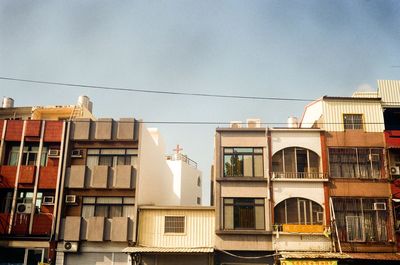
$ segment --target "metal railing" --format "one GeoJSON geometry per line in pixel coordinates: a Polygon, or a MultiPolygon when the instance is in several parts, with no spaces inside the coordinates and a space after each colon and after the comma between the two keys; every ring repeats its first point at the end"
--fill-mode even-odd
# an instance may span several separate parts
{"type": "Polygon", "coordinates": [[[317,173],[299,172],[271,172],[270,175],[272,179],[326,179],[328,178],[328,174],[326,173],[317,173]]]}
{"type": "Polygon", "coordinates": [[[189,158],[185,155],[179,153],[177,154],[167,155],[165,156],[166,160],[177,161],[182,161],[196,168],[197,168],[197,162],[196,162],[189,158]]]}

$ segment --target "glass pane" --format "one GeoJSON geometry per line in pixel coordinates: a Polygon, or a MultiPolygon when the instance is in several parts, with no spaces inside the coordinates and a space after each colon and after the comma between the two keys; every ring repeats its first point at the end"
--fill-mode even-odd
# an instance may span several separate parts
{"type": "Polygon", "coordinates": [[[134,204],[135,202],[135,197],[125,197],[123,198],[124,204],[134,204]]]}
{"type": "Polygon", "coordinates": [[[255,206],[255,214],[256,224],[255,228],[258,229],[264,229],[264,218],[265,220],[264,211],[264,205],[260,206],[255,206]]]}
{"type": "Polygon", "coordinates": [[[307,150],[298,148],[296,148],[296,152],[297,168],[296,172],[301,172],[303,173],[308,172],[308,165],[307,150]]]}
{"type": "Polygon", "coordinates": [[[93,168],[93,167],[98,165],[98,161],[99,157],[97,156],[88,156],[87,159],[86,165],[91,168],[93,168]]]}
{"type": "Polygon", "coordinates": [[[227,154],[232,154],[233,152],[233,148],[224,148],[224,153],[227,154]]]}
{"type": "Polygon", "coordinates": [[[124,155],[125,153],[125,149],[101,149],[101,154],[104,155],[102,154],[113,155],[124,155]]]}
{"type": "Polygon", "coordinates": [[[113,157],[111,156],[100,156],[99,159],[99,165],[102,165],[111,166],[109,167],[113,166],[113,157]]]}
{"type": "Polygon", "coordinates": [[[263,153],[263,148],[254,148],[254,153],[261,154],[263,153]]]}
{"type": "Polygon", "coordinates": [[[319,156],[315,153],[313,151],[309,151],[309,160],[310,168],[309,172],[312,173],[319,173],[319,156]]]}
{"type": "Polygon", "coordinates": [[[234,200],[230,198],[225,198],[224,200],[224,204],[233,204],[234,202],[234,200]]]}
{"type": "Polygon", "coordinates": [[[89,149],[87,150],[88,154],[99,154],[99,149],[89,149]]]}
{"type": "Polygon", "coordinates": [[[81,212],[82,217],[87,218],[95,216],[94,211],[95,213],[95,206],[93,205],[83,205],[82,208],[82,214],[81,212]]]}
{"type": "Polygon", "coordinates": [[[298,224],[299,222],[298,214],[299,215],[298,209],[298,205],[297,198],[291,198],[286,200],[287,219],[287,223],[290,224],[298,224]]]}
{"type": "Polygon", "coordinates": [[[122,197],[97,197],[97,204],[122,204],[122,197]]]}
{"type": "Polygon", "coordinates": [[[127,149],[126,152],[126,154],[136,154],[137,155],[138,154],[138,150],[136,149],[127,149]]]}
{"type": "Polygon", "coordinates": [[[255,155],[254,158],[254,176],[259,177],[260,177],[264,176],[263,165],[263,156],[261,155],[255,155]]]}
{"type": "Polygon", "coordinates": [[[284,201],[275,206],[274,210],[274,214],[275,224],[284,224],[286,223],[285,212],[285,201],[284,201]]]}
{"type": "Polygon", "coordinates": [[[102,206],[98,205],[96,205],[95,210],[95,216],[103,217],[107,217],[108,219],[108,206],[106,205],[102,206]]]}
{"type": "Polygon", "coordinates": [[[295,159],[295,155],[294,148],[289,148],[284,150],[284,154],[285,170],[286,173],[292,172],[296,172],[295,159]]]}
{"type": "Polygon", "coordinates": [[[233,205],[226,206],[225,204],[224,209],[224,229],[233,229],[233,205]]]}
{"type": "Polygon", "coordinates": [[[95,203],[96,198],[94,197],[83,197],[83,203],[86,204],[95,203]]]}
{"type": "Polygon", "coordinates": [[[234,226],[235,228],[254,229],[255,227],[255,209],[254,205],[235,204],[234,209],[234,226]]]}
{"type": "Polygon", "coordinates": [[[272,171],[275,172],[283,172],[283,154],[282,150],[273,155],[272,160],[272,171]]]}
{"type": "MultiPolygon", "coordinates": [[[[18,150],[16,151],[11,151],[8,162],[8,165],[15,166],[18,164],[19,155],[19,151],[18,150]]],[[[14,147],[13,148],[14,150],[14,147]]]]}
{"type": "Polygon", "coordinates": [[[240,147],[242,148],[234,148],[234,153],[253,153],[253,148],[246,148],[240,147]]]}
{"type": "Polygon", "coordinates": [[[123,156],[119,156],[115,158],[117,158],[117,165],[129,165],[130,163],[130,161],[129,162],[126,160],[130,160],[129,157],[130,159],[129,155],[128,157],[123,156]]]}
{"type": "Polygon", "coordinates": [[[243,175],[246,176],[253,176],[253,164],[252,155],[244,155],[243,158],[243,164],[244,164],[243,168],[244,170],[243,175]]]}
{"type": "Polygon", "coordinates": [[[134,206],[123,206],[123,211],[122,216],[124,217],[128,217],[133,218],[135,213],[134,208],[134,206]]]}
{"type": "Polygon", "coordinates": [[[113,206],[109,206],[109,214],[108,218],[119,217],[123,216],[122,215],[122,206],[118,206],[114,205],[113,206]]]}

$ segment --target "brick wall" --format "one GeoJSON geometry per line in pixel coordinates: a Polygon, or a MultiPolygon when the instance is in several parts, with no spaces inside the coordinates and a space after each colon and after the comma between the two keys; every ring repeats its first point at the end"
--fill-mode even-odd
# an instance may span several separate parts
{"type": "Polygon", "coordinates": [[[23,127],[23,121],[21,120],[11,120],[7,121],[7,126],[5,138],[6,141],[20,141],[21,139],[23,127]]]}
{"type": "Polygon", "coordinates": [[[0,184],[0,188],[14,188],[15,184],[15,180],[16,176],[17,166],[1,166],[0,171],[1,180],[0,184]]]}
{"type": "Polygon", "coordinates": [[[58,166],[49,166],[47,167],[42,167],[40,168],[39,179],[39,189],[56,189],[57,177],[58,166]]]}
{"type": "Polygon", "coordinates": [[[47,142],[61,142],[62,136],[63,122],[61,121],[46,121],[44,137],[44,141],[47,142]]]}

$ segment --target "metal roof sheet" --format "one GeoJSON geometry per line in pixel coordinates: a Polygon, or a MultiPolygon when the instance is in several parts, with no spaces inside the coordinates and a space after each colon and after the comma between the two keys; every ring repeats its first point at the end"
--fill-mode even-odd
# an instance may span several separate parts
{"type": "Polygon", "coordinates": [[[170,248],[150,247],[128,247],[123,250],[123,252],[130,253],[212,253],[215,249],[207,247],[187,248],[170,248]]]}

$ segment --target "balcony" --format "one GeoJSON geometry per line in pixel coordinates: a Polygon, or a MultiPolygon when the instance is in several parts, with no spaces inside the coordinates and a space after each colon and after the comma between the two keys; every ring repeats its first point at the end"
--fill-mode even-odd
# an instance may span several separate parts
{"type": "Polygon", "coordinates": [[[322,225],[314,225],[294,224],[283,224],[279,226],[278,227],[279,231],[283,232],[292,233],[315,233],[319,234],[324,233],[325,229],[326,228],[322,225]]]}
{"type": "Polygon", "coordinates": [[[110,167],[101,165],[92,167],[90,168],[86,166],[82,165],[72,165],[68,170],[67,175],[66,188],[75,188],[80,189],[87,188],[104,189],[108,188],[123,189],[128,189],[135,188],[135,170],[133,166],[129,165],[119,165],[114,167],[110,167]]]}
{"type": "MultiPolygon", "coordinates": [[[[39,188],[44,189],[56,189],[57,176],[58,168],[57,166],[49,166],[47,167],[40,167],[39,180],[39,188]]],[[[0,188],[15,188],[15,182],[17,171],[18,166],[11,166],[5,165],[0,167],[0,188]]],[[[21,166],[20,173],[19,182],[20,186],[25,187],[33,187],[34,182],[35,178],[36,168],[35,166],[21,166]]]]}
{"type": "Polygon", "coordinates": [[[300,181],[304,180],[317,181],[328,181],[328,174],[326,173],[318,173],[298,172],[271,172],[270,175],[272,180],[293,180],[300,181]]]}
{"type": "Polygon", "coordinates": [[[96,217],[83,218],[78,216],[67,216],[63,221],[60,235],[62,240],[69,241],[77,241],[84,240],[92,242],[101,242],[105,241],[120,242],[125,242],[134,240],[133,235],[134,228],[133,223],[133,219],[128,217],[116,217],[112,218],[96,217]]]}
{"type": "MultiPolygon", "coordinates": [[[[46,236],[44,237],[50,236],[52,224],[53,216],[52,214],[43,213],[35,214],[33,217],[33,225],[32,232],[33,233],[29,234],[29,225],[31,214],[18,214],[18,212],[15,216],[14,223],[11,231],[11,235],[20,237],[33,235],[36,236],[46,236]]],[[[10,213],[0,213],[0,234],[4,235],[8,234],[10,213]]]]}

